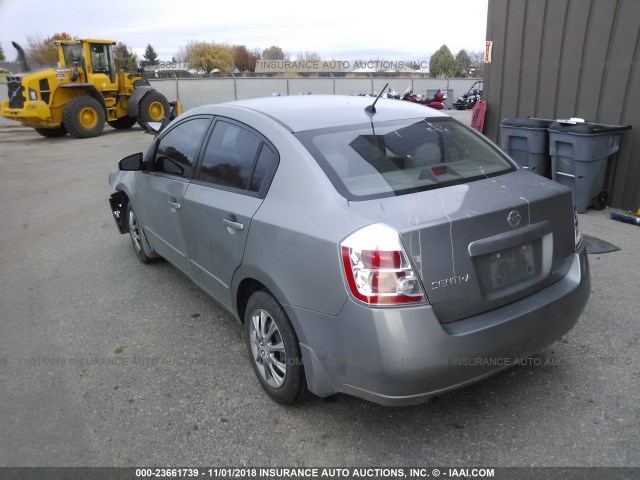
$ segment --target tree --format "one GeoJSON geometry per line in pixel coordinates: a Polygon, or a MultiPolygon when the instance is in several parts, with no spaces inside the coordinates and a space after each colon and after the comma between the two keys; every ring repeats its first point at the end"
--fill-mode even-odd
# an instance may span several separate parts
{"type": "Polygon", "coordinates": [[[262,60],[285,60],[286,56],[283,50],[279,47],[275,46],[271,46],[262,52],[262,60]]]}
{"type": "Polygon", "coordinates": [[[482,78],[484,74],[484,50],[478,50],[470,53],[472,76],[482,78]]]}
{"type": "Polygon", "coordinates": [[[178,51],[175,55],[174,58],[180,63],[186,63],[188,59],[189,55],[190,52],[192,48],[197,42],[193,41],[188,41],[186,45],[179,47],[178,51]]]}
{"type": "Polygon", "coordinates": [[[148,44],[143,55],[144,60],[140,61],[140,66],[144,67],[147,66],[154,66],[159,64],[158,57],[157,53],[150,43],[148,44]]]}
{"type": "Polygon", "coordinates": [[[30,63],[42,66],[52,66],[56,65],[59,59],[58,60],[57,46],[53,43],[57,40],[69,40],[73,38],[70,34],[64,32],[60,33],[56,33],[43,39],[38,36],[27,36],[27,48],[26,55],[29,62],[30,63]]]}
{"type": "Polygon", "coordinates": [[[113,50],[115,62],[124,71],[133,71],[137,69],[138,65],[138,59],[136,54],[124,43],[118,42],[113,50]]]}
{"type": "Polygon", "coordinates": [[[233,59],[232,50],[229,46],[212,42],[195,42],[190,47],[187,62],[190,68],[194,68],[200,70],[205,74],[210,74],[213,70],[217,69],[222,73],[228,72],[233,67],[233,59]]]}
{"type": "Polygon", "coordinates": [[[321,61],[322,60],[320,55],[316,52],[307,51],[305,52],[298,52],[296,59],[298,61],[304,62],[308,62],[321,61]]]}
{"type": "Polygon", "coordinates": [[[456,71],[456,62],[454,57],[449,48],[445,44],[431,56],[429,61],[430,75],[437,77],[441,77],[446,76],[450,77],[455,75],[456,71]]]}
{"type": "Polygon", "coordinates": [[[236,68],[241,71],[248,71],[253,72],[255,71],[256,63],[260,58],[260,53],[258,50],[254,50],[250,51],[243,45],[233,45],[232,50],[233,62],[236,68]]]}
{"type": "Polygon", "coordinates": [[[471,70],[471,59],[469,55],[466,50],[462,49],[458,53],[455,58],[456,66],[456,76],[461,77],[467,77],[471,70]]]}
{"type": "Polygon", "coordinates": [[[0,61],[4,61],[6,60],[4,52],[1,43],[0,45],[0,61]]]}

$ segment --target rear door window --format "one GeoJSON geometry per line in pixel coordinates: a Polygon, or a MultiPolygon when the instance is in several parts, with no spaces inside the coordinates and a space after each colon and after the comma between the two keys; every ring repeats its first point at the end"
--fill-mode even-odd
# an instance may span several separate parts
{"type": "Polygon", "coordinates": [[[278,160],[276,151],[261,135],[242,125],[224,120],[218,120],[205,147],[196,180],[233,191],[241,191],[254,196],[264,196],[277,166],[278,160]]]}
{"type": "Polygon", "coordinates": [[[261,141],[257,136],[240,126],[223,121],[218,121],[215,126],[205,150],[199,176],[199,180],[223,186],[246,190],[249,184],[261,141]]]}

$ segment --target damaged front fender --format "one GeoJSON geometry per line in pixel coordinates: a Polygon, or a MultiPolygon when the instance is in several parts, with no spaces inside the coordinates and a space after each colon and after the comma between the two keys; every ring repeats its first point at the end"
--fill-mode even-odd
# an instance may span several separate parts
{"type": "Polygon", "coordinates": [[[129,227],[126,219],[126,215],[128,199],[125,193],[121,191],[117,191],[112,194],[109,200],[111,211],[118,229],[121,234],[129,233],[129,227]]]}

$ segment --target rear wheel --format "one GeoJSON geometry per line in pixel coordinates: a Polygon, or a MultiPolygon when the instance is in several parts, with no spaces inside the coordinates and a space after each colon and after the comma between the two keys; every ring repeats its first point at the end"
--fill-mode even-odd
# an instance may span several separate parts
{"type": "Polygon", "coordinates": [[[137,119],[134,117],[130,117],[126,116],[107,122],[112,128],[117,129],[129,129],[135,124],[137,119]]]}
{"type": "Polygon", "coordinates": [[[144,127],[144,124],[150,122],[162,122],[165,118],[169,120],[170,108],[169,103],[163,95],[156,91],[151,91],[142,98],[139,104],[139,111],[137,119],[138,124],[144,127]]]}
{"type": "Polygon", "coordinates": [[[245,310],[245,336],[252,366],[263,388],[272,399],[281,404],[292,404],[303,400],[307,393],[307,385],[298,338],[286,314],[274,297],[265,291],[261,290],[256,292],[250,297],[245,310]]]}
{"type": "Polygon", "coordinates": [[[102,132],[104,128],[105,118],[105,112],[100,103],[95,98],[88,96],[82,96],[71,99],[64,108],[63,117],[63,122],[64,126],[71,136],[78,138],[87,138],[99,136],[102,132]]]}
{"type": "Polygon", "coordinates": [[[64,126],[60,126],[62,127],[49,129],[47,128],[35,128],[35,131],[42,136],[48,138],[54,138],[66,136],[68,132],[64,126]]]}

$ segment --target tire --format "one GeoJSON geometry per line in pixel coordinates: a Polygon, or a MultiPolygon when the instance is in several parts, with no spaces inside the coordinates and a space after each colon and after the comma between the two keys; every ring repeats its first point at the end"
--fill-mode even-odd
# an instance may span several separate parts
{"type": "Polygon", "coordinates": [[[55,138],[62,137],[66,136],[68,132],[64,126],[60,126],[62,127],[49,129],[43,128],[35,128],[35,131],[40,135],[47,138],[55,138]]]}
{"type": "Polygon", "coordinates": [[[99,136],[103,132],[105,121],[105,113],[103,107],[95,98],[88,96],[80,96],[70,100],[65,107],[63,113],[63,122],[64,126],[71,136],[78,138],[87,138],[99,136]]]}
{"type": "Polygon", "coordinates": [[[127,205],[127,223],[132,244],[134,252],[138,258],[144,265],[155,261],[159,256],[149,249],[144,238],[144,235],[139,223],[135,212],[129,202],[127,205]]]}
{"type": "Polygon", "coordinates": [[[169,120],[170,110],[169,102],[163,95],[153,89],[143,97],[139,104],[139,111],[137,119],[138,124],[143,127],[146,122],[161,122],[165,119],[169,120]]]}
{"type": "Polygon", "coordinates": [[[131,128],[136,123],[137,119],[134,117],[128,117],[127,116],[111,121],[107,121],[108,125],[115,129],[122,129],[122,130],[131,128]]]}
{"type": "Polygon", "coordinates": [[[308,392],[305,373],[298,339],[292,326],[285,312],[275,298],[264,290],[259,290],[250,297],[246,307],[244,319],[246,344],[252,366],[257,377],[263,388],[272,399],[278,403],[288,405],[301,401],[306,397],[308,392]]]}

